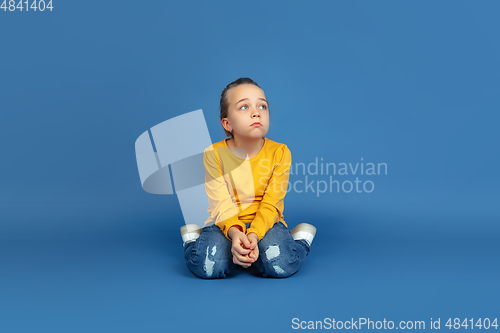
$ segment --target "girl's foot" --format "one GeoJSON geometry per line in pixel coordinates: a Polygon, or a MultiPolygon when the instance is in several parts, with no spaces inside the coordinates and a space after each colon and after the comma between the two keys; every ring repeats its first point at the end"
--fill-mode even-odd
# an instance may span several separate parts
{"type": "Polygon", "coordinates": [[[180,229],[183,242],[183,246],[184,246],[188,243],[196,240],[200,235],[201,234],[202,228],[196,224],[189,224],[182,226],[180,229]]]}
{"type": "Polygon", "coordinates": [[[310,247],[315,236],[316,232],[316,227],[310,224],[306,223],[301,223],[291,230],[291,233],[294,240],[304,240],[309,246],[310,247]]]}

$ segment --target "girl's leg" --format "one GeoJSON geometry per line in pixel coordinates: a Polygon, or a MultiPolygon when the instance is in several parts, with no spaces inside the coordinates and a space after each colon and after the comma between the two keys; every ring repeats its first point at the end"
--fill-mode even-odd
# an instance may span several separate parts
{"type": "Polygon", "coordinates": [[[231,249],[231,243],[224,235],[217,225],[213,225],[203,228],[199,238],[195,241],[187,243],[184,248],[184,261],[192,273],[201,278],[209,279],[212,278],[223,278],[237,265],[233,263],[231,249]]]}
{"type": "Polygon", "coordinates": [[[282,222],[278,222],[268,231],[258,244],[259,248],[259,257],[254,264],[265,277],[277,277],[281,278],[288,277],[296,273],[301,267],[310,251],[309,245],[304,240],[294,240],[290,232],[282,222]]]}

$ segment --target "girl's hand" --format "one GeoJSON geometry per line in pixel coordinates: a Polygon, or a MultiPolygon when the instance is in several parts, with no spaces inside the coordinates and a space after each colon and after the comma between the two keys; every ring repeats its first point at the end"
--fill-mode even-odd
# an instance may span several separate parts
{"type": "Polygon", "coordinates": [[[246,268],[250,267],[255,260],[249,257],[248,254],[251,252],[250,248],[251,244],[246,235],[237,228],[235,227],[231,227],[228,234],[232,240],[232,244],[231,251],[233,255],[233,262],[246,268]]]}
{"type": "Polygon", "coordinates": [[[249,254],[248,253],[249,258],[256,260],[257,260],[259,256],[258,239],[258,235],[252,232],[248,234],[247,237],[250,243],[250,245],[249,249],[251,250],[249,254]]]}

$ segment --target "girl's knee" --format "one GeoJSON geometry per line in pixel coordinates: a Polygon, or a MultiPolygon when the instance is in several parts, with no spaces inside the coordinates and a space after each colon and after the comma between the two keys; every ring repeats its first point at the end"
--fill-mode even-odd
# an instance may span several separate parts
{"type": "Polygon", "coordinates": [[[285,247],[284,248],[279,244],[272,244],[270,245],[264,246],[259,250],[263,266],[263,272],[265,276],[280,277],[288,277],[296,273],[301,266],[300,257],[296,250],[285,247]]]}
{"type": "Polygon", "coordinates": [[[227,277],[226,276],[229,272],[231,267],[228,258],[227,252],[225,248],[221,249],[215,244],[211,244],[203,247],[193,248],[185,257],[185,262],[190,270],[198,277],[206,279],[227,277]]]}
{"type": "Polygon", "coordinates": [[[280,222],[275,224],[272,228],[268,230],[264,236],[258,243],[262,246],[267,247],[270,245],[278,243],[282,244],[290,242],[293,239],[288,229],[280,222]]]}

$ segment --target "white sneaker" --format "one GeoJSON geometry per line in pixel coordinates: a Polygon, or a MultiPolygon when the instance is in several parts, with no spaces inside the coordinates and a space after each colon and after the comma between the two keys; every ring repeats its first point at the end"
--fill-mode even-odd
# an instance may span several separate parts
{"type": "Polygon", "coordinates": [[[189,224],[182,226],[180,229],[183,242],[183,246],[190,242],[196,241],[196,239],[200,236],[202,229],[201,227],[196,224],[189,224]]]}
{"type": "Polygon", "coordinates": [[[311,245],[316,233],[316,227],[310,224],[306,223],[301,223],[291,230],[291,233],[294,240],[304,240],[310,247],[311,245]]]}

